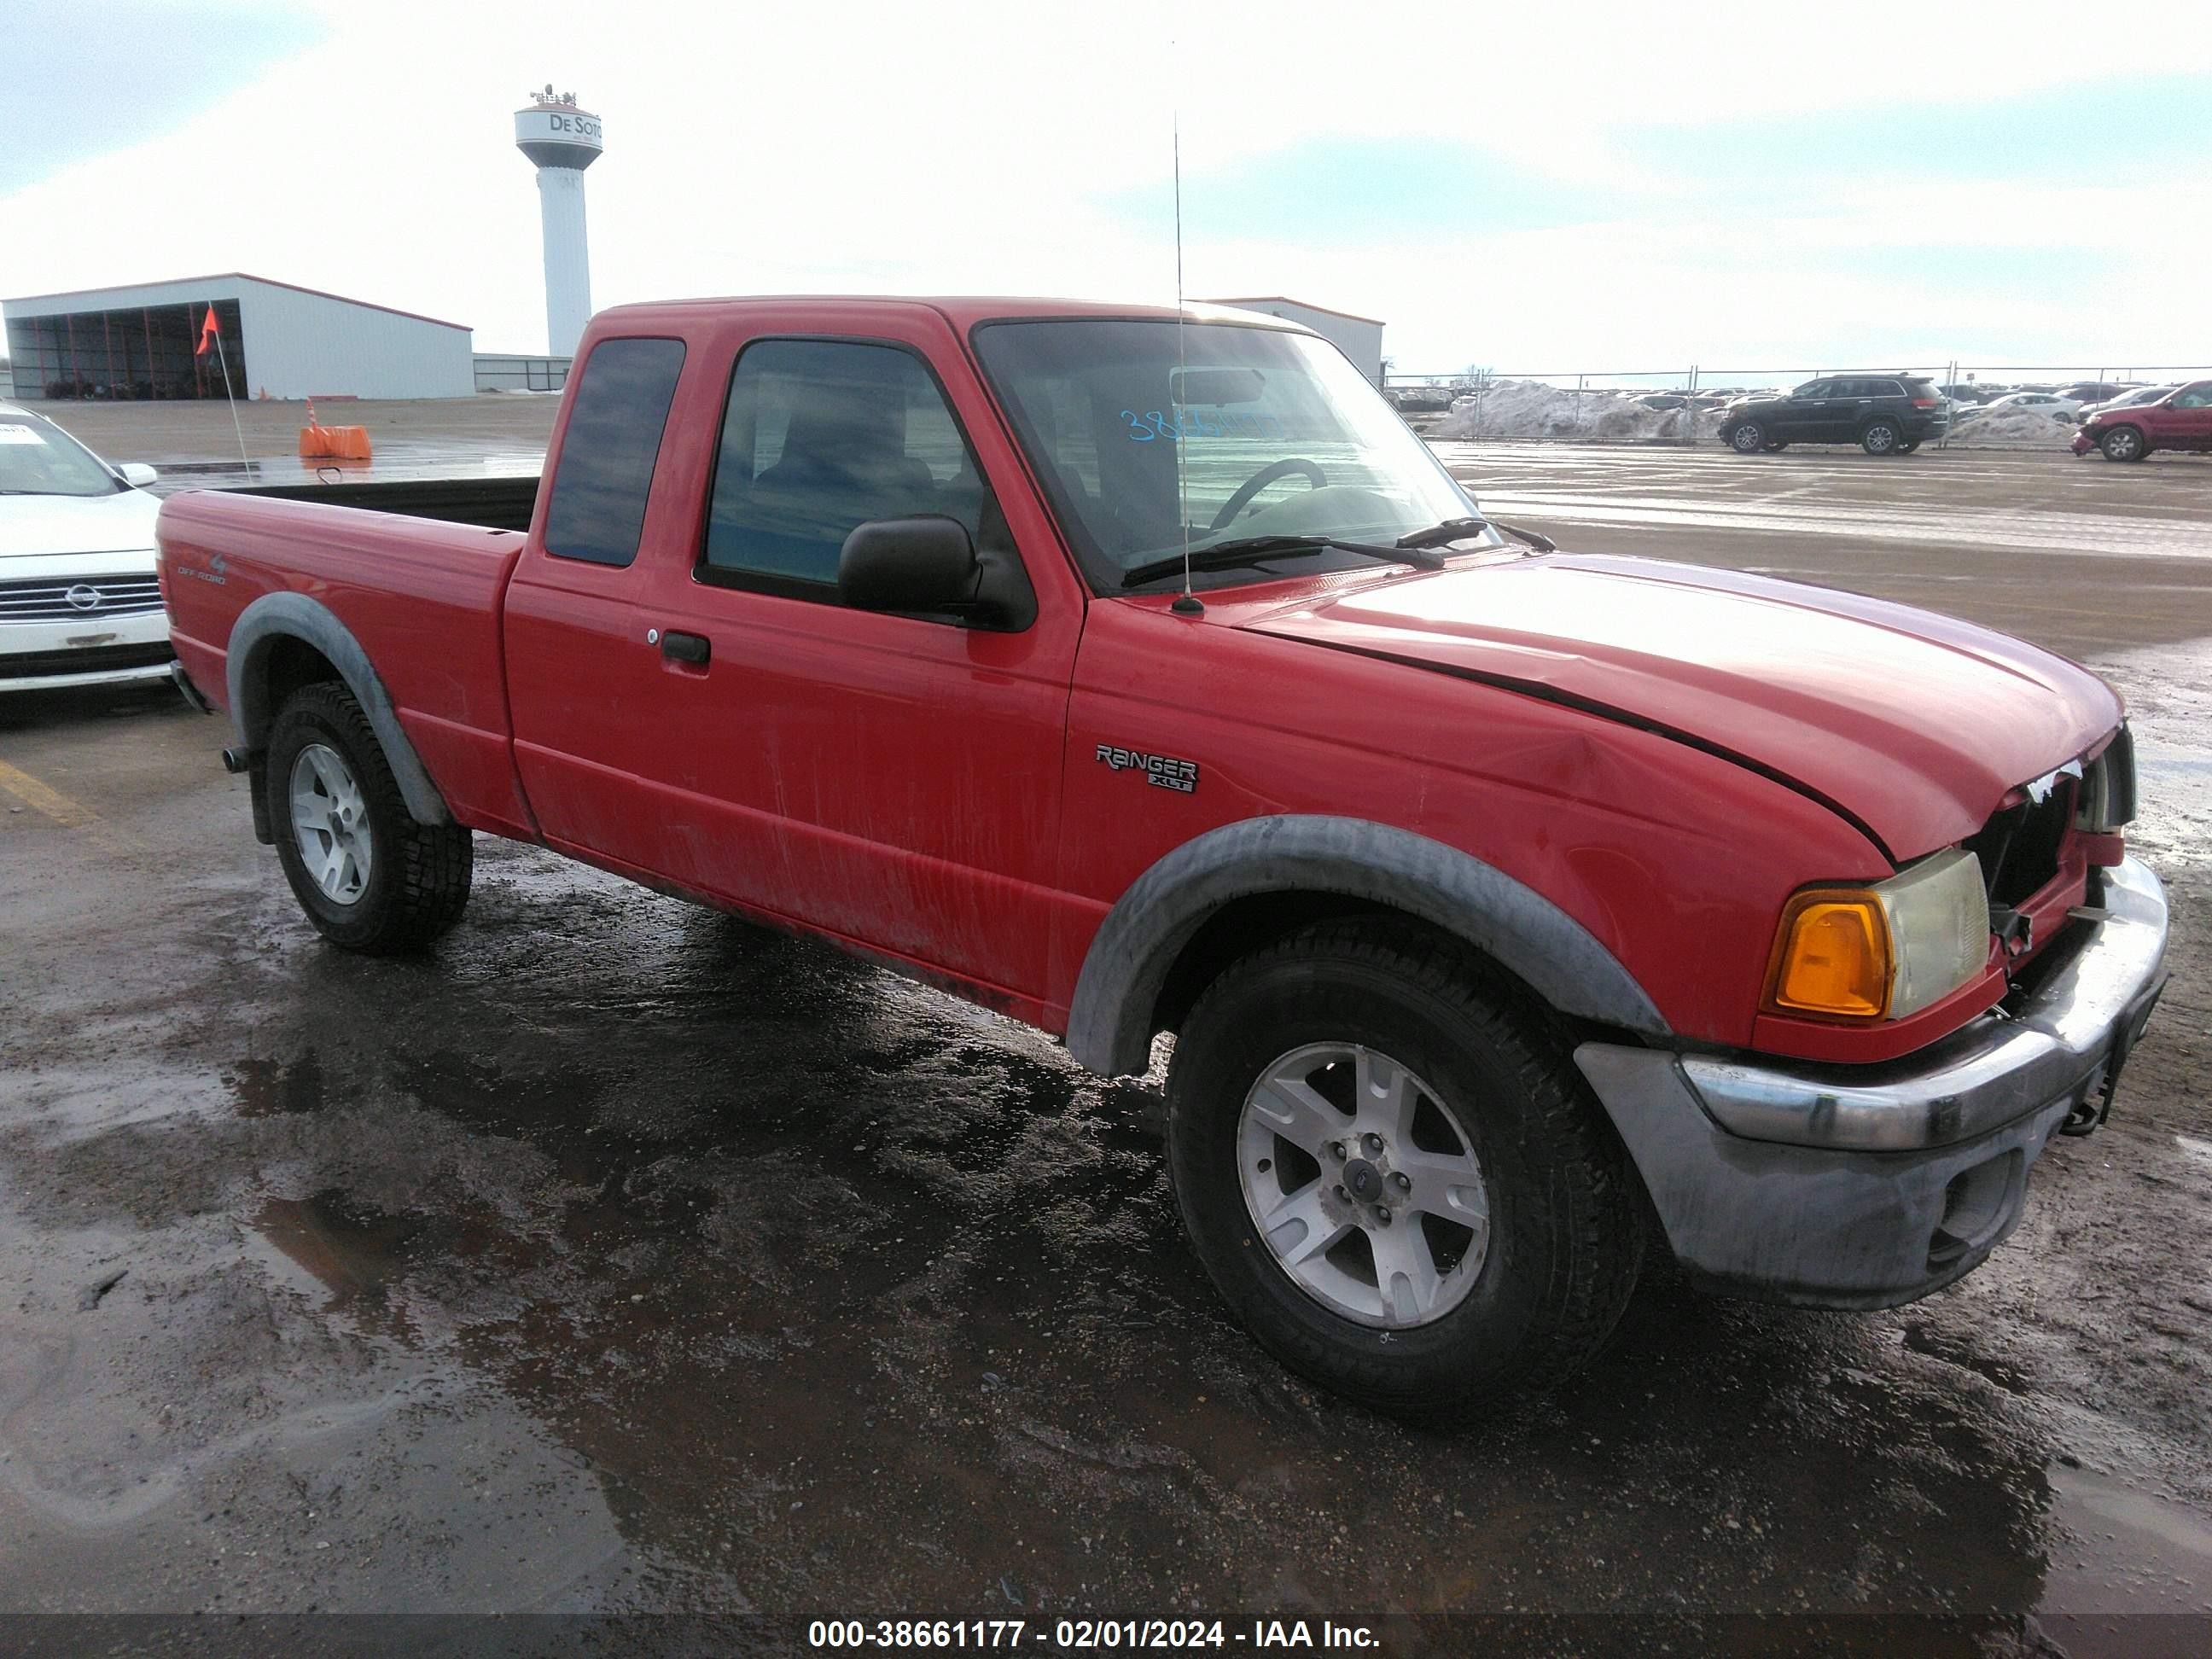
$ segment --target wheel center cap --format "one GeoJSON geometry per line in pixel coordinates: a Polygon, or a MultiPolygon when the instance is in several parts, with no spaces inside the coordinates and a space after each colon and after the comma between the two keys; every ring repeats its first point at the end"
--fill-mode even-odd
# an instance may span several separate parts
{"type": "Polygon", "coordinates": [[[1383,1184],[1379,1171],[1366,1160],[1355,1158],[1346,1164],[1342,1173],[1342,1182],[1346,1191],[1352,1199],[1364,1202],[1374,1202],[1381,1197],[1383,1184]]]}

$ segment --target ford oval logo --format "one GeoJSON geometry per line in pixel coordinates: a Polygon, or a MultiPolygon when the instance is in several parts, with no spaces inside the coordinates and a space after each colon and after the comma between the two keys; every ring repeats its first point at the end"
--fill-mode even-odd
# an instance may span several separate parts
{"type": "Polygon", "coordinates": [[[99,591],[88,584],[78,583],[68,588],[64,596],[66,601],[72,608],[80,611],[90,611],[98,608],[102,601],[99,591]]]}

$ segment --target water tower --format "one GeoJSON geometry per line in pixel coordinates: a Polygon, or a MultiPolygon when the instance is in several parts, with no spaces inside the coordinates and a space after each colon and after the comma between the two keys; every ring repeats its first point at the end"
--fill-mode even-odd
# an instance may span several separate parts
{"type": "Polygon", "coordinates": [[[572,356],[592,311],[583,180],[583,173],[602,153],[600,118],[580,108],[574,93],[556,94],[550,82],[542,92],[532,92],[531,106],[514,114],[516,144],[537,167],[541,210],[549,352],[556,356],[572,356]]]}

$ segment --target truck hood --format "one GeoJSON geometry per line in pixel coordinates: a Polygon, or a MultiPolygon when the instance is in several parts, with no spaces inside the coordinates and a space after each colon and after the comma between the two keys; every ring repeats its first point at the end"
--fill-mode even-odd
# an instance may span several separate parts
{"type": "Polygon", "coordinates": [[[1826,802],[1869,831],[1893,860],[1906,860],[1975,834],[2009,791],[2094,748],[2122,718],[2117,694],[2088,671],[2007,635],[1945,617],[1829,589],[1644,558],[1559,555],[1479,565],[1345,589],[1322,599],[1243,620],[1248,629],[1509,687],[1721,752],[1826,802]]]}
{"type": "Polygon", "coordinates": [[[0,562],[18,558],[120,552],[143,552],[150,561],[160,500],[141,489],[131,489],[100,496],[0,495],[0,562]]]}

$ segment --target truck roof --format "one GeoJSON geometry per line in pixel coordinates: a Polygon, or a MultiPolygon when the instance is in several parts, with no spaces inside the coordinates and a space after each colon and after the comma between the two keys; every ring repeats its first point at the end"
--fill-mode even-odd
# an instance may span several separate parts
{"type": "Polygon", "coordinates": [[[602,315],[622,317],[625,323],[664,319],[673,322],[755,307],[785,312],[799,308],[848,313],[858,308],[934,309],[961,331],[984,321],[1010,319],[1096,319],[1173,320],[1179,315],[1194,323],[1234,321],[1290,331],[1311,332],[1293,321],[1224,306],[1188,301],[1179,313],[1174,307],[1025,296],[914,296],[866,295],[826,295],[816,294],[726,296],[650,301],[611,307],[602,315]]]}

